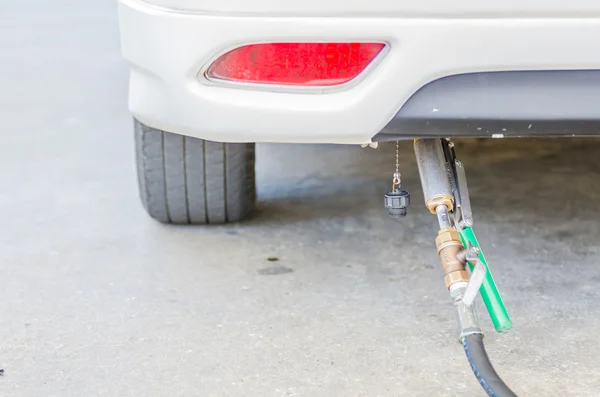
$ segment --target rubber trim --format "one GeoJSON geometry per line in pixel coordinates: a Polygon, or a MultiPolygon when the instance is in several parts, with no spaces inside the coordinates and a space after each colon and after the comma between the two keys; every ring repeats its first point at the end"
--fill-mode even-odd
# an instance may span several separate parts
{"type": "Polygon", "coordinates": [[[571,120],[458,120],[412,120],[394,119],[385,129],[372,138],[372,142],[380,142],[420,138],[449,137],[489,137],[493,138],[549,136],[560,137],[587,136],[600,136],[600,120],[575,121],[571,120]]]}

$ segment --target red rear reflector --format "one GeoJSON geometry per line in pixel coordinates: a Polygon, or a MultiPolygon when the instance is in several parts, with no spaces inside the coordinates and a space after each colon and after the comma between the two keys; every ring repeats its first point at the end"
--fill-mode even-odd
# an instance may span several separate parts
{"type": "Polygon", "coordinates": [[[363,71],[370,62],[378,55],[385,45],[381,43],[270,43],[268,44],[253,44],[237,48],[219,57],[209,68],[207,74],[209,78],[248,83],[308,86],[331,86],[345,83],[354,78],[363,71]]]}

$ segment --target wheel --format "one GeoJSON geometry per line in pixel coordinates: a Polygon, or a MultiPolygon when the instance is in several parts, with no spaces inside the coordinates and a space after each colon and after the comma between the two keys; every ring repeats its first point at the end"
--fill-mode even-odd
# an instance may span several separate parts
{"type": "Polygon", "coordinates": [[[218,143],[162,131],[147,126],[135,120],[136,159],[139,189],[142,203],[151,217],[163,223],[184,224],[215,224],[240,221],[248,217],[254,208],[256,198],[254,166],[255,162],[255,145],[248,143],[218,143]]]}

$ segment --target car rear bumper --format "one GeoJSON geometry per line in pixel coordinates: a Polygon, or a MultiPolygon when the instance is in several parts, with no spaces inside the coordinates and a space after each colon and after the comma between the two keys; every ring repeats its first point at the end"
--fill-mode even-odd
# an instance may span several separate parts
{"type": "MultiPolygon", "coordinates": [[[[325,17],[235,16],[182,13],[151,7],[133,0],[121,0],[119,5],[123,54],[131,66],[129,106],[134,116],[147,125],[168,131],[216,141],[366,143],[378,134],[380,140],[424,136],[453,135],[436,128],[427,131],[427,122],[438,124],[447,119],[467,122],[481,116],[481,109],[467,102],[449,118],[441,105],[435,105],[436,95],[421,103],[432,104],[429,113],[424,107],[412,106],[409,99],[429,83],[450,76],[485,72],[557,70],[600,70],[600,18],[509,18],[325,17]],[[217,56],[234,47],[250,43],[285,41],[385,41],[388,48],[376,63],[350,84],[338,88],[309,92],[280,87],[274,90],[254,89],[211,82],[204,77],[203,71],[217,56]],[[405,109],[419,108],[412,113],[405,109]]],[[[565,121],[564,115],[550,120],[530,106],[531,112],[524,120],[498,110],[482,119],[530,123],[537,121],[565,121]]],[[[575,123],[579,117],[572,115],[565,120],[575,123]]],[[[585,118],[592,121],[595,117],[589,114],[585,118]]],[[[492,92],[484,84],[479,88],[492,92]]],[[[448,103],[448,95],[441,103],[448,103]]]]}

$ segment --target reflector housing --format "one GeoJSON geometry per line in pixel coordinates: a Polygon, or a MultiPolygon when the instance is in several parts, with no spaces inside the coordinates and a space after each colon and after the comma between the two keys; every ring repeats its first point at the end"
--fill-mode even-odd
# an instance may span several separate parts
{"type": "Polygon", "coordinates": [[[236,48],[226,53],[213,62],[206,73],[207,77],[214,79],[246,83],[303,86],[333,86],[343,84],[358,76],[381,51],[385,47],[384,43],[266,43],[248,45],[236,48]]]}

